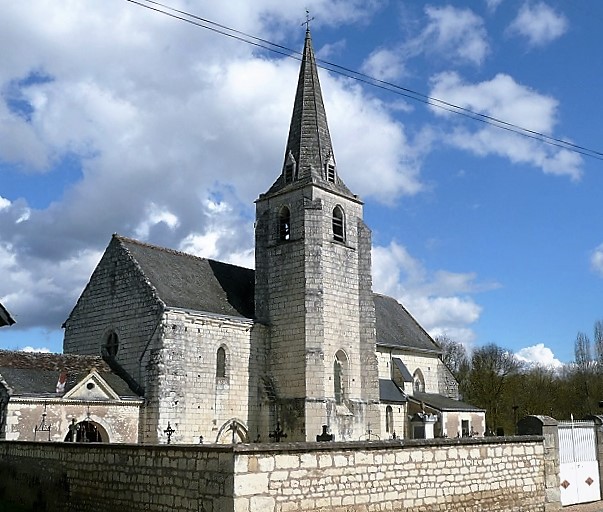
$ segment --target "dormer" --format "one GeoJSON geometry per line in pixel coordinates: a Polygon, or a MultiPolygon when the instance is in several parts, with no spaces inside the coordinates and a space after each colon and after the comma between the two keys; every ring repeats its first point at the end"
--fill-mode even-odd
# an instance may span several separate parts
{"type": "Polygon", "coordinates": [[[324,175],[327,182],[336,183],[336,167],[334,158],[331,153],[326,160],[325,164],[324,175]]]}
{"type": "Polygon", "coordinates": [[[289,151],[286,158],[283,169],[283,179],[285,184],[292,183],[296,178],[297,170],[296,161],[291,151],[289,151]]]}

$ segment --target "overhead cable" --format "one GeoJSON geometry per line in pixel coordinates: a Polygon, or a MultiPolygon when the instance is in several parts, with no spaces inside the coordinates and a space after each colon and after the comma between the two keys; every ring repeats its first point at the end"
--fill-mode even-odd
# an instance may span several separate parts
{"type": "MultiPolygon", "coordinates": [[[[603,152],[589,148],[505,121],[419,92],[388,81],[379,79],[355,70],[321,59],[316,59],[317,67],[363,83],[461,116],[547,144],[592,158],[603,160],[603,152]]],[[[234,39],[298,61],[302,59],[302,53],[282,45],[252,35],[182,10],[174,8],[154,0],[126,0],[126,1],[188,23],[234,39]]]]}

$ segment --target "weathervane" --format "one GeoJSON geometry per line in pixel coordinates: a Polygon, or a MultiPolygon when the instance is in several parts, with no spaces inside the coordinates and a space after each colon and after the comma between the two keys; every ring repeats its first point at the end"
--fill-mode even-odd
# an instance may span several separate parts
{"type": "Polygon", "coordinates": [[[311,17],[310,19],[310,14],[308,9],[306,9],[306,21],[301,24],[303,27],[304,23],[306,26],[306,30],[309,31],[309,25],[311,21],[315,19],[315,17],[311,17]]]}

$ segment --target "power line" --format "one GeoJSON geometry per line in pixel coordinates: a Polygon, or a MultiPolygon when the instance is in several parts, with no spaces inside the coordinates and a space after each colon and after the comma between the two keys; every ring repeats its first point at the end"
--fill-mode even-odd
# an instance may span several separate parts
{"type": "MultiPolygon", "coordinates": [[[[599,160],[603,160],[603,153],[589,148],[505,121],[489,115],[476,112],[464,107],[433,97],[388,81],[382,80],[352,69],[321,59],[316,59],[317,66],[326,70],[357,81],[461,116],[550,145],[599,160]]],[[[153,0],[125,0],[131,3],[193,25],[269,51],[290,58],[302,60],[302,53],[292,49],[232,28],[182,10],[177,9],[153,0]]]]}

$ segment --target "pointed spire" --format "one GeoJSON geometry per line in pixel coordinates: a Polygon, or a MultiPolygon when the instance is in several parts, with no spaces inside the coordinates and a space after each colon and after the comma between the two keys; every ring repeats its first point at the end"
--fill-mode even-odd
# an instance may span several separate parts
{"type": "Polygon", "coordinates": [[[333,159],[332,145],[327,123],[326,113],[324,107],[310,31],[308,26],[306,30],[305,41],[296,94],[285,155],[285,159],[292,157],[297,166],[296,173],[299,180],[310,177],[314,180],[322,180],[325,176],[325,167],[329,158],[333,159]]]}
{"type": "Polygon", "coordinates": [[[349,190],[338,176],[321,90],[309,26],[309,19],[307,19],[305,41],[287,144],[285,151],[282,172],[267,194],[275,193],[286,187],[314,183],[336,191],[341,194],[356,198],[349,190]]]}

